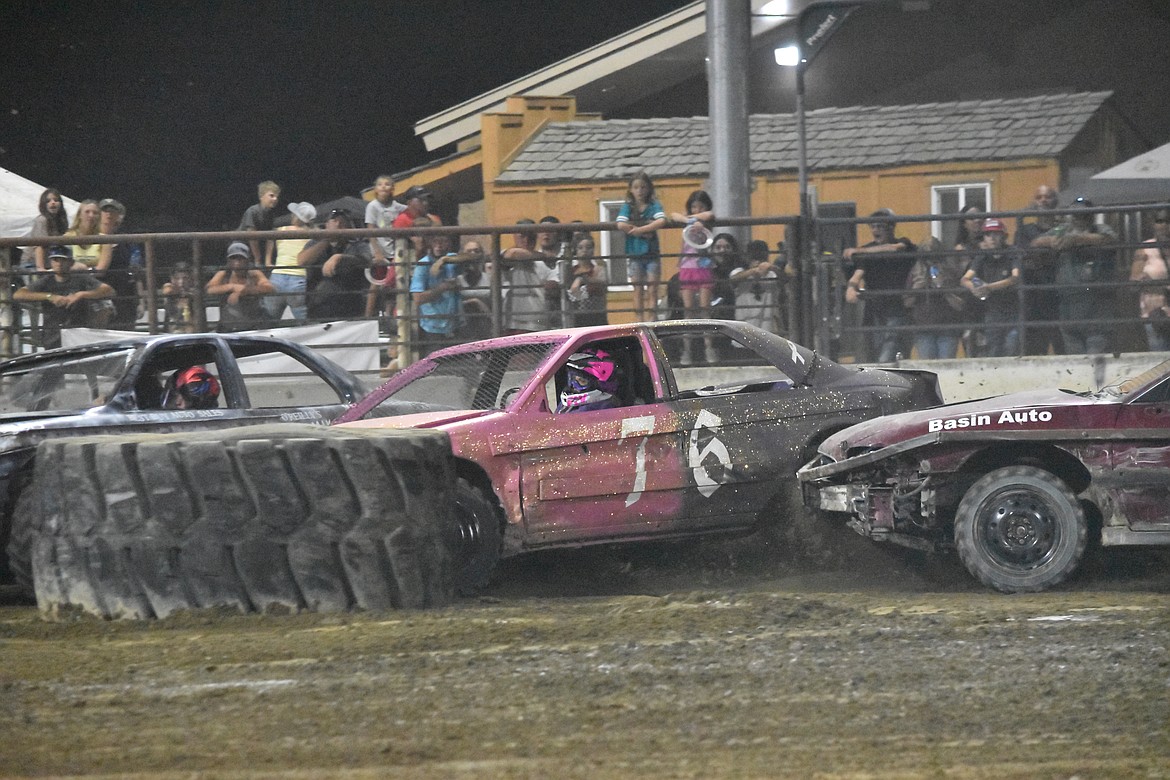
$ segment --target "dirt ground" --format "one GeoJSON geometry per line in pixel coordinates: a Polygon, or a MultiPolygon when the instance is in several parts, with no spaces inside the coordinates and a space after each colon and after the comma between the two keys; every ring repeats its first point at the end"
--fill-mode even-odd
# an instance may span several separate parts
{"type": "Polygon", "coordinates": [[[489,593],[437,612],[250,616],[196,612],[156,622],[46,621],[8,592],[0,593],[0,776],[269,777],[533,778],[726,777],[1170,778],[1170,556],[1135,551],[1094,559],[1077,581],[1054,593],[1009,597],[982,590],[955,564],[922,562],[874,549],[871,557],[821,571],[745,552],[744,541],[537,555],[507,563],[489,593]]]}

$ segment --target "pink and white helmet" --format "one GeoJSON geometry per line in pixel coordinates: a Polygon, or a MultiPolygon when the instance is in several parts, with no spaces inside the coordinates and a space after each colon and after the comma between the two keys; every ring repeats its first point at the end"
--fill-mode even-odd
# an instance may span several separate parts
{"type": "Polygon", "coordinates": [[[587,348],[572,355],[566,364],[566,384],[560,396],[559,411],[596,409],[616,406],[615,396],[619,393],[619,372],[618,367],[611,354],[604,350],[596,348],[587,348]]]}

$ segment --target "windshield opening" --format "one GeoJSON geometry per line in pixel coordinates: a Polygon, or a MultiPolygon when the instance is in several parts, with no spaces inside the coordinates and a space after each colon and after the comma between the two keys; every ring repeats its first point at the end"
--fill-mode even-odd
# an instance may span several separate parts
{"type": "MultiPolygon", "coordinates": [[[[560,342],[523,344],[499,348],[429,357],[425,362],[429,370],[421,371],[407,382],[391,392],[382,403],[408,401],[442,406],[452,409],[488,410],[506,406],[529,381],[535,371],[560,342]]],[[[377,415],[376,407],[372,414],[377,415]]]]}
{"type": "Polygon", "coordinates": [[[1147,385],[1170,372],[1170,360],[1166,360],[1133,377],[1118,380],[1089,395],[1099,397],[1123,397],[1147,385]]]}

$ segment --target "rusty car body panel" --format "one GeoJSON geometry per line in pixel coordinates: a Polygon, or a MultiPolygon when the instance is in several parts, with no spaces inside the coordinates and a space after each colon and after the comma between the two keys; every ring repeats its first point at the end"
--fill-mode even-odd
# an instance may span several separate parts
{"type": "Polygon", "coordinates": [[[1086,505],[1103,545],[1170,545],[1170,362],[1166,361],[1140,375],[1091,393],[1037,390],[900,414],[864,422],[839,432],[822,442],[814,459],[799,471],[807,505],[821,510],[850,514],[850,525],[864,536],[927,549],[953,548],[957,512],[966,492],[981,478],[994,470],[1018,466],[1038,469],[1057,478],[1086,505]]]}

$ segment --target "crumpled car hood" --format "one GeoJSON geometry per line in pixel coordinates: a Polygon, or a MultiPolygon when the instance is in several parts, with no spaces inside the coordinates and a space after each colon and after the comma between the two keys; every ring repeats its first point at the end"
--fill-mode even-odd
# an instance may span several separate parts
{"type": "Polygon", "coordinates": [[[836,461],[844,459],[850,451],[861,449],[873,450],[939,431],[964,429],[975,427],[974,422],[985,416],[996,422],[1001,419],[1004,412],[1037,413],[1063,407],[1103,403],[1101,399],[1091,399],[1062,390],[1040,390],[1016,393],[875,418],[852,426],[829,437],[819,447],[820,453],[836,461]]]}

